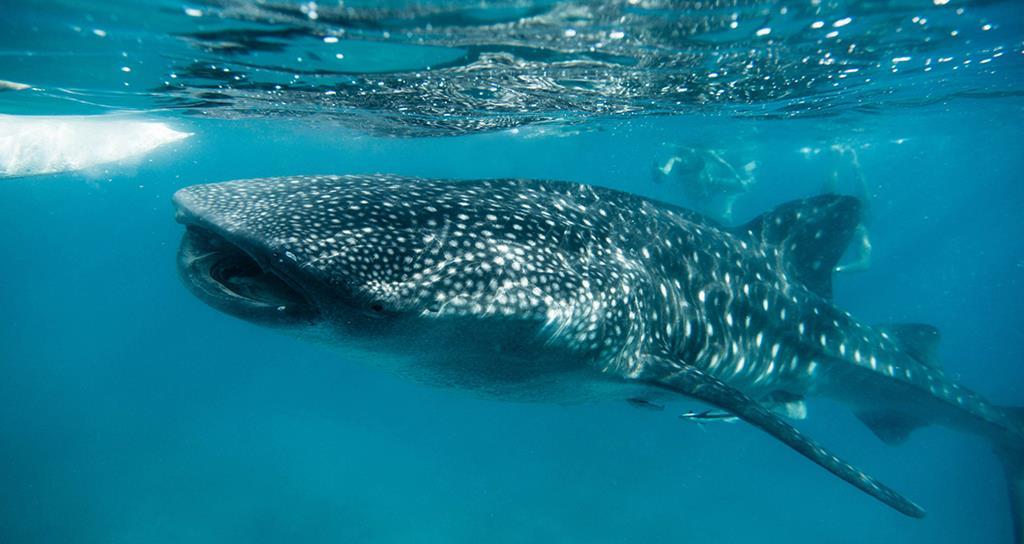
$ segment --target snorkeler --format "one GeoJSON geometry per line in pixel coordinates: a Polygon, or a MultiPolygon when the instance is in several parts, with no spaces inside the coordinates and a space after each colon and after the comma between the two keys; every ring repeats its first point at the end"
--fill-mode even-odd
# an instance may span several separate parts
{"type": "Polygon", "coordinates": [[[743,194],[749,191],[754,182],[753,174],[757,165],[756,161],[750,161],[738,169],[724,157],[724,150],[700,147],[684,147],[679,148],[676,153],[666,161],[655,165],[653,174],[655,182],[664,182],[671,178],[681,183],[685,195],[690,204],[699,211],[726,222],[731,222],[734,203],[743,194]]]}

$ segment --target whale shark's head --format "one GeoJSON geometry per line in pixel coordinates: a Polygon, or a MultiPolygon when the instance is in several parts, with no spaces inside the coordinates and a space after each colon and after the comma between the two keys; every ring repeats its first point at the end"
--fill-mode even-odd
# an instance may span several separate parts
{"type": "Polygon", "coordinates": [[[526,336],[535,335],[556,308],[588,296],[569,264],[584,247],[568,239],[551,249],[534,243],[553,231],[551,207],[544,189],[532,194],[503,181],[465,183],[382,176],[308,176],[246,180],[188,187],[174,194],[178,221],[187,227],[178,254],[179,270],[187,286],[199,298],[219,310],[259,324],[290,328],[330,326],[332,335],[353,339],[423,330],[425,324],[472,323],[476,335],[482,322],[497,322],[507,334],[518,323],[526,336]]]}
{"type": "Polygon", "coordinates": [[[178,271],[185,284],[195,296],[215,308],[237,317],[263,325],[288,327],[312,324],[320,320],[320,313],[309,292],[309,284],[298,279],[302,267],[290,258],[277,239],[263,237],[265,221],[256,222],[253,210],[248,208],[245,198],[250,193],[241,186],[231,190],[216,189],[206,186],[198,186],[179,190],[174,196],[178,221],[186,226],[178,251],[178,271]]]}
{"type": "Polygon", "coordinates": [[[210,305],[234,316],[268,326],[299,327],[337,320],[349,327],[368,331],[423,308],[413,302],[416,292],[397,293],[398,286],[424,267],[414,259],[430,245],[436,224],[417,224],[418,209],[394,204],[405,193],[387,186],[387,178],[348,178],[328,176],[244,180],[184,188],[174,195],[178,221],[187,226],[178,253],[178,269],[190,291],[210,305]]]}

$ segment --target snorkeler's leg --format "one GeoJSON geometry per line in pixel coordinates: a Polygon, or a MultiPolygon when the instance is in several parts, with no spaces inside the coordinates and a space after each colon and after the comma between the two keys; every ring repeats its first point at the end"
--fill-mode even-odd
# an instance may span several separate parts
{"type": "Polygon", "coordinates": [[[846,146],[843,150],[843,155],[848,156],[854,184],[853,190],[854,194],[861,202],[862,214],[861,222],[857,227],[855,234],[855,240],[857,258],[853,262],[835,267],[837,272],[844,272],[864,271],[870,267],[872,246],[867,225],[871,221],[870,205],[871,197],[866,180],[861,167],[856,149],[846,146]]]}
{"type": "Polygon", "coordinates": [[[723,200],[723,208],[720,219],[727,224],[731,224],[734,205],[740,193],[730,193],[725,196],[723,200]]]}
{"type": "Polygon", "coordinates": [[[848,148],[848,153],[850,157],[850,165],[852,169],[852,175],[855,185],[854,190],[854,194],[861,202],[863,215],[867,216],[870,202],[870,194],[867,182],[862,170],[859,160],[859,157],[856,150],[852,148],[848,148]]]}
{"type": "Polygon", "coordinates": [[[838,168],[833,168],[825,178],[825,181],[822,186],[822,192],[828,194],[839,193],[839,172],[838,168]]]}
{"type": "Polygon", "coordinates": [[[852,262],[835,266],[835,272],[850,272],[865,271],[870,267],[872,247],[867,227],[862,223],[856,227],[855,237],[856,257],[852,262]]]}

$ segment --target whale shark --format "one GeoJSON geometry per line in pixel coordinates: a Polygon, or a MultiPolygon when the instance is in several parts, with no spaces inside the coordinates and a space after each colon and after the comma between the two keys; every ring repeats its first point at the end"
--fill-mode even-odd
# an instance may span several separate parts
{"type": "Polygon", "coordinates": [[[937,424],[989,440],[1006,470],[1016,540],[1021,543],[1024,477],[1024,411],[996,405],[953,380],[937,360],[938,330],[926,324],[866,325],[835,304],[831,276],[860,222],[861,203],[853,197],[828,194],[786,203],[738,227],[726,227],[696,212],[616,190],[571,182],[518,179],[464,181],[377,175],[264,178],[191,186],[175,192],[176,219],[186,227],[176,258],[180,275],[193,294],[212,307],[239,318],[366,354],[361,359],[412,379],[507,400],[554,403],[613,398],[653,407],[658,399],[688,397],[710,405],[717,413],[755,426],[853,486],[907,516],[923,517],[923,508],[825,448],[794,426],[807,414],[807,397],[829,397],[845,403],[885,444],[900,444],[918,427],[937,424]]]}

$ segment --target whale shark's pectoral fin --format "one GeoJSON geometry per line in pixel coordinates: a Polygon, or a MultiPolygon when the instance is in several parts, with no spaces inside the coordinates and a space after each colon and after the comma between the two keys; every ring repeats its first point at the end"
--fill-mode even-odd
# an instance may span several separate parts
{"type": "Polygon", "coordinates": [[[640,376],[653,385],[671,390],[697,399],[730,412],[739,418],[766,432],[796,451],[857,488],[904,514],[913,517],[923,517],[925,513],[923,509],[890,488],[837,457],[803,434],[776,414],[749,396],[692,366],[666,363],[652,364],[653,368],[672,369],[671,373],[658,376],[640,376]]]}

